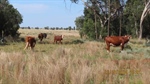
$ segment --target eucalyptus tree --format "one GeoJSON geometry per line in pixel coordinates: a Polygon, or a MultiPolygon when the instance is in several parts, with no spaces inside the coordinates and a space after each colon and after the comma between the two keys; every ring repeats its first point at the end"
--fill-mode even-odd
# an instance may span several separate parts
{"type": "Polygon", "coordinates": [[[127,32],[132,34],[133,36],[138,37],[139,35],[139,31],[140,17],[142,13],[144,5],[144,1],[142,0],[127,0],[125,10],[125,15],[127,15],[126,19],[128,19],[128,20],[127,24],[129,25],[126,25],[127,32]]]}
{"type": "MultiPolygon", "coordinates": [[[[94,21],[95,25],[95,29],[96,31],[96,27],[99,28],[98,34],[99,32],[100,34],[99,33],[100,37],[103,33],[104,35],[104,30],[106,34],[106,29],[108,34],[108,35],[113,34],[114,31],[116,35],[117,34],[121,34],[121,20],[120,23],[120,31],[115,31],[118,30],[119,26],[117,23],[118,27],[117,25],[116,29],[114,29],[115,27],[114,24],[111,23],[116,20],[120,15],[121,17],[121,12],[123,12],[123,9],[124,5],[120,3],[122,2],[120,1],[125,1],[123,0],[119,1],[121,0],[85,0],[87,1],[82,0],[85,6],[85,7],[91,10],[94,16],[96,16],[94,20],[96,21],[94,21]],[[99,22],[99,26],[101,27],[97,27],[98,26],[97,22],[99,22]],[[111,31],[111,32],[108,31],[112,30],[111,31]],[[112,27],[113,25],[114,27],[112,27]]],[[[78,3],[79,0],[71,0],[72,2],[77,3],[78,3]]]]}
{"type": "Polygon", "coordinates": [[[111,35],[119,35],[130,34],[135,37],[139,37],[139,39],[148,35],[150,35],[149,30],[150,32],[150,15],[146,15],[150,12],[150,1],[148,0],[71,0],[72,2],[77,3],[80,1],[82,1],[85,5],[85,7],[92,10],[94,14],[95,15],[97,16],[96,20],[97,20],[97,18],[99,22],[101,27],[100,28],[100,35],[104,32],[106,32],[106,29],[107,29],[107,33],[111,35]],[[92,6],[94,5],[95,7],[92,6]],[[144,8],[145,5],[145,10],[144,8]],[[142,12],[143,10],[143,14],[142,12]]]}
{"type": "Polygon", "coordinates": [[[81,39],[83,36],[84,34],[85,36],[83,29],[84,18],[83,14],[82,16],[77,17],[75,21],[76,28],[79,32],[81,39]]]}
{"type": "Polygon", "coordinates": [[[142,25],[144,18],[148,15],[146,14],[150,13],[150,0],[149,0],[145,6],[141,16],[140,23],[140,31],[139,40],[141,40],[143,31],[143,26],[142,25]]]}

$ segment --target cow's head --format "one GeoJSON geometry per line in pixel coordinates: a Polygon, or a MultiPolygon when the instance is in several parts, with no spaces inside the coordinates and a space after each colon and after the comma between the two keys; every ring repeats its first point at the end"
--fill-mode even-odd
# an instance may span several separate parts
{"type": "Polygon", "coordinates": [[[125,35],[124,37],[128,39],[132,38],[131,37],[130,35],[125,35]]]}

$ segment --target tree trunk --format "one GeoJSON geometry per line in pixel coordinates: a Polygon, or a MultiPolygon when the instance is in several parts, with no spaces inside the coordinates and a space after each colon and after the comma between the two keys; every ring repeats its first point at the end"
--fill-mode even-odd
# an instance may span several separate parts
{"type": "Polygon", "coordinates": [[[137,21],[135,19],[135,25],[136,33],[136,37],[140,36],[139,35],[137,25],[137,21]]]}
{"type": "Polygon", "coordinates": [[[140,25],[139,37],[138,40],[141,40],[142,38],[142,32],[143,26],[142,25],[143,21],[147,14],[150,10],[150,0],[149,1],[146,5],[141,16],[140,25]]]}
{"type": "MultiPolygon", "coordinates": [[[[120,27],[119,32],[119,36],[121,36],[121,35],[122,31],[121,33],[122,29],[122,15],[120,15],[120,27]]],[[[122,14],[122,13],[121,12],[121,14],[122,14]]]]}
{"type": "Polygon", "coordinates": [[[95,22],[95,28],[96,40],[98,39],[97,29],[96,22],[97,21],[96,18],[96,13],[94,9],[95,22]]]}
{"type": "Polygon", "coordinates": [[[108,36],[110,36],[110,0],[109,0],[108,5],[108,9],[109,7],[108,12],[109,12],[108,15],[108,36]]]}

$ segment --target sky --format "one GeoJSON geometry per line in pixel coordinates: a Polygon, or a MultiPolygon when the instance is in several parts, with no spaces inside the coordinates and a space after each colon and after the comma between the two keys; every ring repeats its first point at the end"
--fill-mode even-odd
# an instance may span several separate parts
{"type": "Polygon", "coordinates": [[[43,28],[48,26],[49,27],[61,27],[66,28],[70,26],[73,27],[75,27],[75,22],[74,22],[76,18],[82,15],[83,15],[83,13],[84,7],[83,2],[80,1],[78,4],[73,3],[69,0],[9,0],[9,3],[13,5],[14,7],[15,8],[20,12],[23,17],[23,21],[20,25],[20,27],[38,27],[43,28]]]}

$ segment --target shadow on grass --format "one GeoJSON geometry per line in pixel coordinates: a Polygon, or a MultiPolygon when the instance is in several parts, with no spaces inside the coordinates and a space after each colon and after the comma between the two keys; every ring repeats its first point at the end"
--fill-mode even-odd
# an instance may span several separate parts
{"type": "Polygon", "coordinates": [[[4,46],[9,45],[11,44],[5,43],[0,43],[0,46],[4,46]]]}
{"type": "Polygon", "coordinates": [[[85,42],[82,40],[76,39],[78,40],[74,40],[70,42],[68,41],[64,42],[64,44],[81,44],[85,42]]]}
{"type": "Polygon", "coordinates": [[[139,41],[130,41],[130,43],[135,44],[143,44],[143,42],[139,41]]]}
{"type": "Polygon", "coordinates": [[[132,47],[129,45],[127,45],[123,48],[131,50],[132,52],[132,47]]]}
{"type": "Polygon", "coordinates": [[[46,52],[46,50],[35,50],[32,52],[46,52]]]}

